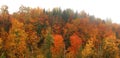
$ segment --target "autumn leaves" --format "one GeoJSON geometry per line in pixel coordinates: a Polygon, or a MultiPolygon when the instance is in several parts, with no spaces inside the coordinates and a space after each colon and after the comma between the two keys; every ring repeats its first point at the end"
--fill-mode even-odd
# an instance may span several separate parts
{"type": "Polygon", "coordinates": [[[102,20],[93,16],[91,16],[85,13],[84,11],[80,13],[75,13],[70,9],[63,10],[63,11],[59,8],[55,8],[55,9],[51,11],[47,11],[44,9],[37,8],[33,8],[22,6],[21,6],[19,11],[12,14],[9,14],[7,6],[3,6],[1,10],[2,10],[0,16],[0,55],[5,56],[8,58],[90,58],[88,57],[95,58],[119,58],[120,56],[120,52],[119,54],[120,48],[120,35],[120,25],[118,24],[114,24],[108,21],[102,20]]]}

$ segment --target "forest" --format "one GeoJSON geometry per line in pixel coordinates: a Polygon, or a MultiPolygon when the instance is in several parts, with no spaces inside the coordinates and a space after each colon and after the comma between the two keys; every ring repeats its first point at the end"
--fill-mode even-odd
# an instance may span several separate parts
{"type": "Polygon", "coordinates": [[[112,23],[111,19],[108,19],[104,20],[100,18],[95,17],[94,15],[90,15],[84,11],[78,12],[76,10],[76,12],[69,8],[64,10],[61,10],[61,8],[57,7],[50,10],[43,9],[39,7],[34,8],[28,7],[22,5],[19,7],[19,11],[13,12],[15,13],[10,14],[8,10],[10,8],[6,5],[2,5],[4,6],[1,6],[0,15],[0,58],[120,58],[120,24],[114,23],[112,23]]]}

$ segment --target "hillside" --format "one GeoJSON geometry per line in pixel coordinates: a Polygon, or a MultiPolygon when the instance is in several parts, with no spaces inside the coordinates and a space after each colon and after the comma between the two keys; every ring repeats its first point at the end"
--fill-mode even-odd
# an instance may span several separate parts
{"type": "Polygon", "coordinates": [[[54,8],[52,11],[39,8],[34,8],[22,6],[19,9],[19,11],[12,13],[14,14],[9,14],[8,7],[5,5],[1,7],[0,16],[0,53],[1,57],[0,58],[120,58],[120,25],[112,22],[110,19],[104,20],[95,17],[95,16],[87,14],[85,11],[78,12],[74,12],[72,9],[68,9],[62,10],[59,8],[54,8]]]}

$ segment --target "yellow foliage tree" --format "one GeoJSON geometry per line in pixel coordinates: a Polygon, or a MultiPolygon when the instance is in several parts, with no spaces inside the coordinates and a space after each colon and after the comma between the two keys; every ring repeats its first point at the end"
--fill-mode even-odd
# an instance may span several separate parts
{"type": "Polygon", "coordinates": [[[94,53],[93,47],[94,49],[93,39],[89,39],[86,44],[82,52],[82,58],[91,57],[92,57],[92,56],[94,53]]]}
{"type": "Polygon", "coordinates": [[[23,23],[21,23],[18,21],[16,20],[18,19],[12,19],[12,27],[9,32],[8,38],[6,39],[7,41],[5,46],[7,51],[7,54],[9,58],[25,58],[25,54],[27,50],[26,43],[27,35],[24,30],[23,25],[23,23]]]}
{"type": "Polygon", "coordinates": [[[119,54],[119,49],[118,44],[116,40],[117,39],[105,38],[104,40],[103,53],[104,53],[103,57],[114,58],[119,58],[120,57],[119,54]]]}

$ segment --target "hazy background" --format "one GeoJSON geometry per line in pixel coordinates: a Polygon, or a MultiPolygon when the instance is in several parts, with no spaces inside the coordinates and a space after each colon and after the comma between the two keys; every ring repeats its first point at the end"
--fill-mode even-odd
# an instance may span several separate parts
{"type": "Polygon", "coordinates": [[[96,17],[103,18],[101,19],[111,18],[113,22],[119,23],[120,25],[120,6],[119,8],[120,4],[120,0],[0,0],[0,7],[3,5],[7,5],[9,8],[9,12],[12,13],[19,10],[19,8],[21,5],[33,7],[33,8],[35,7],[39,7],[47,9],[53,9],[55,7],[59,7],[64,10],[64,9],[69,8],[74,9],[72,10],[77,11],[79,12],[83,10],[91,15],[94,15],[96,17]]]}

